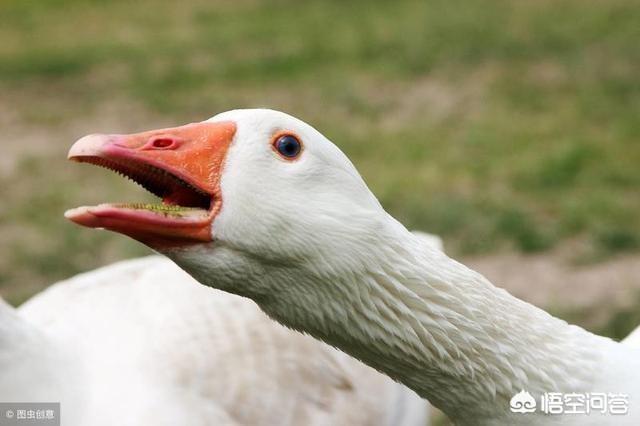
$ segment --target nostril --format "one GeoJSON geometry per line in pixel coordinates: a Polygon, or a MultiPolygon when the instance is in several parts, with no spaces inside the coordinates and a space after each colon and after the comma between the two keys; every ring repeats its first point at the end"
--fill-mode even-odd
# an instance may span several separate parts
{"type": "Polygon", "coordinates": [[[147,147],[154,149],[171,149],[177,147],[177,142],[175,139],[164,137],[160,137],[153,139],[148,143],[147,147]]]}
{"type": "Polygon", "coordinates": [[[159,138],[161,139],[156,139],[152,141],[152,146],[158,148],[166,148],[172,145],[173,141],[169,139],[163,138],[159,138]]]}

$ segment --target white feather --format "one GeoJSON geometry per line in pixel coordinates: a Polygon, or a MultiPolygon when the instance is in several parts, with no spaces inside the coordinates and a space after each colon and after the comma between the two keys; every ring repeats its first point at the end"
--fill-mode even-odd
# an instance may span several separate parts
{"type": "Polygon", "coordinates": [[[162,251],[203,284],[253,298],[268,315],[288,326],[310,334],[337,347],[412,388],[459,423],[477,425],[547,424],[582,425],[640,425],[640,359],[636,348],[588,333],[512,296],[412,234],[384,210],[347,157],[322,134],[304,122],[281,112],[266,110],[233,110],[214,117],[209,121],[233,121],[238,129],[227,153],[221,179],[222,207],[213,224],[213,243],[162,251]],[[509,412],[509,399],[524,388],[538,398],[545,392],[609,392],[629,395],[629,414],[625,416],[589,415],[519,415],[509,412]],[[272,135],[285,131],[296,134],[305,146],[297,161],[282,161],[271,148],[272,135]]]}
{"type": "Polygon", "coordinates": [[[52,286],[15,310],[4,303],[0,304],[0,401],[61,401],[65,425],[301,425],[425,425],[428,413],[426,404],[413,392],[338,351],[309,337],[287,329],[270,320],[250,300],[201,286],[167,259],[156,256],[119,263],[84,274],[52,286]]]}

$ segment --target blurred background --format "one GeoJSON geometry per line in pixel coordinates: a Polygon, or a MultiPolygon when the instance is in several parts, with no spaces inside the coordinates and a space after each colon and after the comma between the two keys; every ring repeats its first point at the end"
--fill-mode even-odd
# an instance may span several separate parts
{"type": "Polygon", "coordinates": [[[1,0],[0,11],[0,295],[16,305],[53,282],[113,261],[149,253],[144,247],[120,235],[79,228],[62,219],[65,209],[84,204],[149,199],[144,190],[104,170],[66,162],[66,151],[77,138],[92,132],[125,133],[200,121],[227,109],[262,106],[287,111],[317,127],[347,153],[386,208],[409,227],[442,235],[448,253],[487,275],[495,284],[566,319],[619,339],[640,322],[640,4],[635,0],[392,1],[179,1],[1,0]]]}

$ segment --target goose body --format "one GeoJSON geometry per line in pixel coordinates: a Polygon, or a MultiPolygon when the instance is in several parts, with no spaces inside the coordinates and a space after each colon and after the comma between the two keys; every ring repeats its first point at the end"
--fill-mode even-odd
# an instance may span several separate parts
{"type": "Polygon", "coordinates": [[[54,285],[34,297],[16,310],[3,303],[0,309],[0,401],[60,401],[65,425],[274,425],[327,425],[342,424],[365,425],[424,425],[427,420],[427,405],[416,394],[333,348],[276,324],[247,299],[201,286],[166,258],[154,256],[119,263],[84,274],[54,285]]]}
{"type": "Polygon", "coordinates": [[[339,348],[418,392],[460,425],[640,425],[640,354],[635,335],[625,344],[587,332],[514,297],[475,272],[428,245],[385,212],[347,157],[321,133],[297,118],[272,110],[233,110],[201,123],[129,135],[90,135],[74,144],[68,156],[73,160],[103,165],[129,176],[163,199],[163,204],[153,207],[110,204],[75,209],[66,213],[70,220],[87,227],[102,227],[128,235],[166,255],[203,284],[253,299],[271,318],[339,348]],[[606,410],[586,414],[548,413],[540,408],[526,415],[510,410],[510,399],[525,390],[539,403],[547,393],[613,394],[626,399],[627,412],[619,414],[606,410]]]}

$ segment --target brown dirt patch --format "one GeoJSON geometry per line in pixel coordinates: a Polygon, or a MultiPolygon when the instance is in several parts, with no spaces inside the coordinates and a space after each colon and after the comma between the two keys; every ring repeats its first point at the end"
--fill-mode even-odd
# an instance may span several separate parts
{"type": "Polygon", "coordinates": [[[576,265],[569,260],[568,247],[547,253],[527,256],[515,253],[497,254],[487,256],[464,258],[463,263],[485,275],[492,283],[507,290],[515,296],[540,307],[551,308],[561,311],[572,311],[586,309],[605,315],[620,308],[628,306],[630,302],[637,300],[636,294],[640,293],[640,255],[628,255],[594,264],[576,265]]]}

